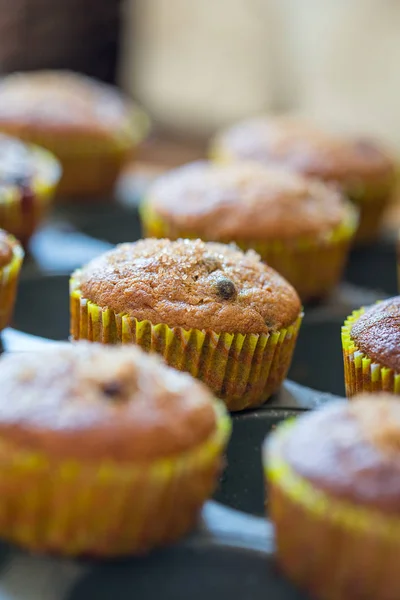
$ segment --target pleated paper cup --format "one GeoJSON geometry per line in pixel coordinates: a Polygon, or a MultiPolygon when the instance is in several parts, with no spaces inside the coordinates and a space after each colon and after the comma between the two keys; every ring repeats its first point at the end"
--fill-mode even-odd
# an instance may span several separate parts
{"type": "Polygon", "coordinates": [[[145,553],[154,548],[177,540],[194,527],[203,503],[213,493],[222,465],[222,456],[230,435],[231,426],[229,418],[222,403],[216,403],[216,429],[208,439],[184,453],[148,462],[122,462],[104,461],[98,464],[78,460],[57,460],[50,456],[23,450],[0,442],[0,538],[34,551],[105,557],[145,553]]]}
{"type": "Polygon", "coordinates": [[[366,392],[379,392],[383,391],[395,394],[400,394],[400,374],[392,369],[387,367],[372,359],[358,348],[351,336],[352,327],[365,312],[365,307],[353,312],[346,320],[342,328],[341,336],[343,352],[346,395],[350,398],[359,393],[366,392]]]}
{"type": "Polygon", "coordinates": [[[0,332],[9,325],[12,315],[14,307],[16,294],[20,272],[24,257],[24,253],[23,249],[11,235],[9,239],[14,242],[12,259],[11,259],[10,263],[0,268],[0,332]]]}
{"type": "MultiPolygon", "coordinates": [[[[242,250],[253,249],[260,255],[263,261],[273,268],[292,284],[303,301],[317,300],[329,295],[340,281],[346,262],[348,254],[358,223],[358,213],[349,203],[346,220],[322,239],[301,238],[290,240],[244,240],[239,238],[215,240],[206,239],[205,241],[217,241],[225,243],[235,242],[242,250]]],[[[191,231],[178,230],[170,227],[168,223],[158,214],[153,210],[148,202],[144,201],[140,209],[143,233],[147,237],[153,237],[160,238],[167,237],[171,239],[203,237],[191,231]]]]}
{"type": "Polygon", "coordinates": [[[282,456],[281,445],[291,427],[291,423],[285,423],[275,432],[273,441],[268,441],[264,446],[263,452],[264,470],[268,496],[269,515],[275,526],[278,563],[290,580],[319,600],[363,600],[367,599],[392,600],[400,597],[400,578],[398,566],[398,558],[400,550],[400,518],[372,508],[359,506],[331,495],[315,487],[305,479],[296,474],[282,456]]]}
{"type": "Polygon", "coordinates": [[[94,342],[107,343],[135,343],[146,351],[161,354],[167,364],[179,370],[188,372],[205,383],[217,397],[224,401],[229,410],[236,411],[261,405],[279,388],[285,377],[289,368],[302,319],[302,313],[289,327],[267,334],[218,333],[212,330],[185,329],[181,327],[170,328],[167,324],[154,324],[147,320],[140,321],[126,314],[118,314],[107,308],[100,307],[83,296],[76,281],[72,278],[70,287],[71,333],[72,340],[84,339],[94,342]]]}

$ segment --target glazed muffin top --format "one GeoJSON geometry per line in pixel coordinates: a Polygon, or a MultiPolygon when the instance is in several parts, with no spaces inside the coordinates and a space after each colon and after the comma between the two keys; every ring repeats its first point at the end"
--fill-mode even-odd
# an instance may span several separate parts
{"type": "Polygon", "coordinates": [[[66,138],[70,137],[95,138],[97,142],[115,140],[121,143],[131,143],[137,137],[141,138],[144,115],[115,88],[83,75],[67,71],[36,71],[12,74],[3,78],[0,83],[0,128],[22,136],[44,131],[54,135],[61,134],[66,138]]]}
{"type": "Polygon", "coordinates": [[[229,241],[233,239],[250,240],[284,240],[302,237],[324,237],[348,219],[350,209],[339,192],[325,184],[276,168],[249,162],[242,162],[226,165],[216,165],[206,162],[196,162],[174,170],[159,178],[150,189],[145,204],[166,223],[171,236],[183,231],[189,236],[196,234],[204,239],[229,241]]]}
{"type": "Polygon", "coordinates": [[[47,184],[55,182],[60,178],[61,170],[59,163],[53,155],[45,150],[36,146],[25,143],[13,137],[0,133],[0,201],[3,192],[5,198],[8,198],[7,191],[16,188],[23,188],[25,189],[35,187],[43,182],[47,184]]]}
{"type": "Polygon", "coordinates": [[[355,397],[351,403],[336,402],[298,419],[292,426],[285,425],[267,440],[266,449],[278,449],[279,454],[295,473],[309,482],[317,489],[328,493],[336,498],[378,508],[388,512],[400,513],[400,402],[396,397],[388,394],[372,394],[355,397]]]}
{"type": "Polygon", "coordinates": [[[289,117],[262,117],[262,116],[240,122],[224,131],[216,138],[213,150],[217,160],[252,160],[266,164],[277,163],[297,172],[322,179],[335,181],[356,186],[360,181],[373,185],[379,185],[394,180],[394,162],[380,146],[368,139],[347,139],[322,130],[307,122],[289,117]]]}
{"type": "Polygon", "coordinates": [[[0,268],[7,266],[12,260],[15,252],[17,248],[22,254],[22,250],[16,239],[5,231],[0,229],[0,268]]]}
{"type": "Polygon", "coordinates": [[[384,301],[367,308],[365,312],[353,325],[351,331],[351,337],[354,342],[360,351],[368,355],[373,360],[400,373],[400,296],[398,296],[384,301]]]}
{"type": "Polygon", "coordinates": [[[107,346],[81,342],[23,355],[8,355],[0,360],[0,385],[2,392],[0,407],[0,438],[3,444],[11,444],[21,450],[43,452],[49,457],[93,460],[106,459],[121,461],[146,461],[178,454],[194,448],[206,440],[216,431],[217,415],[213,397],[207,388],[189,376],[166,366],[157,356],[150,356],[134,346],[107,346]]]}
{"type": "Polygon", "coordinates": [[[299,315],[301,308],[300,300],[294,288],[272,269],[263,263],[258,255],[252,251],[244,253],[235,247],[216,243],[206,243],[200,240],[188,240],[146,239],[130,244],[123,244],[95,259],[74,274],[72,284],[74,288],[79,288],[83,297],[102,307],[111,308],[114,312],[127,314],[139,320],[149,320],[152,324],[164,323],[171,327],[178,326],[188,329],[193,328],[219,332],[266,333],[290,326],[299,315]]]}

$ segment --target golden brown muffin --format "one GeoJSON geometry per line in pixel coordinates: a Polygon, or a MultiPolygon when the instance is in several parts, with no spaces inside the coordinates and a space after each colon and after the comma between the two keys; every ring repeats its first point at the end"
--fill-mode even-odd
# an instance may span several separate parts
{"type": "Polygon", "coordinates": [[[221,244],[204,242],[200,240],[164,240],[147,239],[131,244],[123,244],[97,258],[73,274],[71,282],[71,334],[74,339],[86,339],[107,343],[134,342],[148,350],[160,352],[170,365],[189,372],[206,382],[216,394],[225,399],[230,408],[237,409],[263,402],[278,388],[289,366],[300,322],[301,305],[295,290],[271,268],[261,262],[260,257],[252,251],[245,253],[236,248],[221,244]]]}
{"type": "Polygon", "coordinates": [[[142,223],[146,234],[175,239],[181,237],[201,238],[207,240],[226,242],[235,241],[242,249],[255,248],[269,265],[281,273],[296,288],[303,300],[319,298],[329,293],[339,280],[345,263],[348,248],[356,227],[357,221],[354,211],[338,191],[322,183],[276,168],[245,162],[226,165],[216,165],[205,162],[196,162],[174,170],[159,178],[150,188],[141,208],[142,223]]]}
{"type": "Polygon", "coordinates": [[[54,191],[58,183],[61,173],[60,165],[53,155],[38,147],[25,144],[15,138],[0,134],[0,227],[14,235],[26,246],[31,236],[47,214],[51,203],[54,191]]]}
{"type": "Polygon", "coordinates": [[[0,381],[3,401],[0,405],[0,451],[1,455],[0,534],[4,538],[35,550],[50,550],[70,554],[85,553],[107,555],[142,552],[160,544],[175,540],[193,526],[204,501],[212,493],[221,464],[221,456],[229,435],[229,420],[220,404],[216,403],[208,390],[190,377],[167,367],[156,357],[151,357],[134,347],[106,347],[95,344],[80,343],[23,356],[11,355],[0,360],[0,381]]]}
{"type": "Polygon", "coordinates": [[[400,404],[391,394],[359,396],[354,403],[338,402],[300,418],[296,422],[281,425],[266,442],[263,453],[265,469],[269,490],[269,508],[276,532],[278,561],[286,574],[297,584],[321,600],[391,600],[400,597],[400,577],[397,565],[399,549],[400,507],[400,404]]]}
{"type": "Polygon", "coordinates": [[[358,236],[358,240],[368,240],[377,235],[382,215],[393,193],[395,184],[395,166],[392,158],[375,142],[365,139],[344,138],[322,130],[307,122],[286,117],[258,117],[241,122],[222,132],[213,142],[212,155],[217,161],[228,162],[240,160],[251,160],[268,165],[277,164],[299,173],[326,181],[338,183],[349,198],[357,204],[361,215],[358,236]]]}
{"type": "Polygon", "coordinates": [[[24,252],[22,247],[14,237],[6,232],[0,229],[0,332],[10,323],[14,307],[19,276],[24,257],[24,252]]]}
{"type": "Polygon", "coordinates": [[[29,73],[18,73],[6,76],[0,84],[0,131],[13,134],[27,141],[37,143],[54,153],[62,162],[63,172],[59,193],[68,196],[88,196],[110,192],[122,166],[130,156],[147,129],[147,119],[139,109],[112,87],[82,75],[66,71],[38,71],[29,73]]]}
{"type": "Polygon", "coordinates": [[[377,391],[385,391],[400,394],[400,296],[388,299],[371,307],[358,309],[346,320],[342,330],[342,339],[345,373],[346,392],[349,398],[362,391],[372,392],[377,391]]]}

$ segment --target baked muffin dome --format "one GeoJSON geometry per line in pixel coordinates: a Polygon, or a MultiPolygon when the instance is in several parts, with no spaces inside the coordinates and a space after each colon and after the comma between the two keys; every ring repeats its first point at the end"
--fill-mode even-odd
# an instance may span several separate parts
{"type": "Polygon", "coordinates": [[[246,162],[221,166],[199,161],[174,170],[160,177],[148,192],[147,204],[150,210],[163,220],[170,234],[175,235],[183,231],[207,240],[221,241],[242,240],[292,240],[302,238],[323,238],[348,218],[348,208],[339,192],[321,183],[275,168],[246,162]]]}
{"type": "Polygon", "coordinates": [[[159,352],[171,366],[188,372],[203,381],[234,410],[262,403],[279,387],[289,367],[301,319],[301,305],[297,293],[282,277],[261,261],[259,256],[252,251],[244,253],[237,248],[222,244],[191,240],[146,239],[130,244],[123,244],[95,259],[72,275],[71,282],[71,334],[73,339],[85,339],[107,343],[135,343],[150,351],[159,352]]]}
{"type": "Polygon", "coordinates": [[[243,249],[253,248],[259,253],[263,260],[287,279],[296,289],[303,300],[318,299],[330,293],[340,279],[351,241],[357,226],[357,213],[338,190],[325,184],[276,167],[269,167],[253,162],[240,162],[222,165],[205,162],[196,162],[174,170],[159,178],[149,189],[140,211],[145,235],[174,238],[187,237],[223,242],[235,242],[243,249]]]}
{"type": "Polygon", "coordinates": [[[60,165],[53,155],[36,146],[26,144],[15,138],[0,133],[0,226],[18,238],[22,243],[26,245],[34,231],[47,214],[51,203],[53,194],[61,175],[60,165]]]}
{"type": "Polygon", "coordinates": [[[26,73],[17,73],[4,77],[0,84],[0,131],[13,134],[27,141],[39,144],[51,151],[60,159],[64,171],[59,192],[65,194],[89,195],[109,191],[124,161],[142,138],[147,130],[147,117],[115,88],[79,74],[66,71],[37,71],[26,73]]]}
{"type": "Polygon", "coordinates": [[[294,289],[278,274],[260,261],[260,257],[251,251],[244,253],[237,248],[222,244],[206,243],[200,240],[188,240],[146,239],[130,244],[123,244],[93,260],[73,276],[85,297],[99,305],[111,308],[114,312],[127,314],[139,320],[148,320],[155,324],[168,323],[170,327],[212,329],[217,332],[266,333],[287,327],[295,321],[301,309],[300,301],[294,289]]]}
{"type": "Polygon", "coordinates": [[[353,403],[338,402],[300,418],[293,424],[283,424],[267,441],[264,447],[264,458],[269,488],[269,510],[276,529],[278,560],[282,568],[293,581],[310,592],[316,598],[334,600],[354,600],[358,598],[397,598],[400,594],[400,578],[396,560],[399,550],[398,530],[400,525],[400,405],[393,395],[386,394],[360,396],[353,403]],[[308,547],[319,547],[311,562],[307,551],[308,547]]]}
{"type": "Polygon", "coordinates": [[[266,117],[261,116],[240,122],[219,134],[213,143],[212,154],[217,161],[228,162],[240,160],[250,160],[269,165],[278,164],[290,170],[320,179],[339,183],[345,192],[361,209],[361,219],[359,233],[359,238],[368,239],[376,235],[381,215],[394,190],[395,180],[395,167],[393,159],[377,143],[367,139],[341,137],[320,129],[316,126],[301,120],[287,117],[266,117]]]}
{"type": "Polygon", "coordinates": [[[10,355],[0,360],[0,380],[3,401],[0,405],[0,437],[3,455],[1,470],[2,490],[0,501],[0,534],[5,538],[34,549],[50,549],[69,554],[90,553],[109,555],[142,552],[152,547],[178,538],[192,526],[204,501],[212,493],[221,463],[221,456],[229,435],[229,421],[222,406],[216,402],[207,388],[187,375],[169,368],[156,357],[147,355],[135,347],[108,347],[83,342],[37,353],[26,353],[22,362],[20,356],[10,355]],[[31,523],[32,527],[22,527],[20,523],[31,523]]]}
{"type": "Polygon", "coordinates": [[[345,369],[346,393],[350,397],[359,392],[386,391],[398,394],[400,390],[400,295],[367,308],[362,308],[356,311],[346,320],[342,330],[342,340],[345,369]]]}

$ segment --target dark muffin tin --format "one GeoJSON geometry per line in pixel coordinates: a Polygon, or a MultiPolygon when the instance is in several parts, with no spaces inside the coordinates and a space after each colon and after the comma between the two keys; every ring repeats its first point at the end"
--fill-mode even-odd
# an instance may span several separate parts
{"type": "MultiPolygon", "coordinates": [[[[307,307],[288,381],[264,408],[233,415],[233,433],[227,452],[227,465],[213,500],[206,504],[197,531],[177,545],[142,558],[108,562],[71,561],[50,557],[33,557],[4,545],[0,549],[0,596],[36,600],[109,600],[162,598],[168,600],[205,599],[255,600],[267,598],[274,600],[299,600],[306,597],[292,587],[281,575],[274,562],[273,528],[264,515],[264,486],[261,461],[261,444],[266,435],[282,420],[295,417],[307,410],[314,409],[344,394],[340,331],[344,319],[353,309],[397,292],[394,243],[382,242],[373,248],[353,251],[345,275],[346,283],[324,304],[307,307]]],[[[140,226],[136,210],[113,204],[101,204],[91,207],[58,207],[52,222],[35,237],[23,271],[12,329],[3,332],[4,351],[24,351],[51,341],[67,340],[69,326],[68,273],[117,241],[134,241],[140,237],[140,226]]]]}

